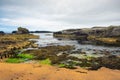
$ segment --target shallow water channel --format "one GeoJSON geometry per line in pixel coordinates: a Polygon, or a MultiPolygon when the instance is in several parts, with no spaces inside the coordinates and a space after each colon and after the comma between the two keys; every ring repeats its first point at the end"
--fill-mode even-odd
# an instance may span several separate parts
{"type": "MultiPolygon", "coordinates": [[[[95,54],[95,56],[100,56],[104,54],[103,53],[113,54],[116,55],[120,56],[120,47],[112,47],[104,46],[92,45],[84,44],[80,44],[75,40],[62,39],[60,40],[56,38],[54,38],[53,33],[34,33],[34,35],[37,35],[41,37],[38,39],[31,39],[37,41],[36,44],[38,44],[40,48],[41,47],[51,46],[64,45],[70,45],[75,47],[75,50],[73,52],[75,53],[84,52],[88,54],[88,55],[95,54]],[[97,55],[96,54],[97,52],[97,55]]],[[[75,57],[76,56],[78,56],[78,54],[74,54],[75,57]]],[[[73,56],[73,54],[70,55],[72,55],[73,56]]]]}

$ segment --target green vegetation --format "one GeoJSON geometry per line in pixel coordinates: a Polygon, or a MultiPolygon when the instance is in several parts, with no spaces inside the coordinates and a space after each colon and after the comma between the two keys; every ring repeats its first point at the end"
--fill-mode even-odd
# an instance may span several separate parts
{"type": "Polygon", "coordinates": [[[0,57],[5,57],[7,52],[7,55],[14,55],[18,53],[19,51],[20,50],[26,48],[30,46],[32,47],[36,47],[38,46],[34,44],[34,41],[29,41],[29,39],[34,39],[39,37],[31,34],[6,34],[4,35],[0,35],[0,45],[3,45],[1,46],[0,47],[0,57]]]}
{"type": "Polygon", "coordinates": [[[25,59],[19,58],[8,58],[6,61],[6,62],[11,63],[20,63],[25,61],[25,59]]]}
{"type": "Polygon", "coordinates": [[[40,64],[51,65],[51,61],[48,57],[47,59],[43,60],[40,61],[40,64]]]}
{"type": "Polygon", "coordinates": [[[66,65],[62,63],[58,65],[60,68],[64,68],[66,65]]]}
{"type": "Polygon", "coordinates": [[[84,59],[91,60],[96,56],[90,55],[80,55],[82,56],[81,59],[84,59]]]}
{"type": "Polygon", "coordinates": [[[30,50],[23,52],[26,53],[32,53],[35,57],[35,59],[39,60],[43,60],[48,58],[52,61],[53,65],[54,63],[58,63],[58,61],[64,60],[64,59],[66,56],[66,54],[59,56],[57,56],[57,53],[65,51],[68,51],[73,49],[73,46],[46,46],[48,47],[44,47],[40,49],[34,50],[30,50]]]}
{"type": "Polygon", "coordinates": [[[76,67],[75,67],[77,63],[73,61],[71,61],[67,63],[62,63],[58,65],[60,68],[67,68],[72,69],[76,69],[76,67]]]}
{"type": "Polygon", "coordinates": [[[19,54],[14,58],[8,58],[6,61],[6,62],[11,63],[19,63],[23,62],[27,60],[30,60],[34,58],[34,56],[30,54],[19,54]]]}
{"type": "Polygon", "coordinates": [[[17,56],[18,58],[29,59],[33,59],[35,57],[33,55],[29,54],[25,54],[21,53],[23,54],[18,54],[17,56]]]}
{"type": "Polygon", "coordinates": [[[115,56],[115,55],[100,57],[96,57],[92,55],[88,55],[82,54],[81,58],[77,58],[77,57],[70,56],[66,53],[64,52],[66,52],[73,48],[74,47],[68,46],[46,46],[48,47],[44,47],[40,49],[34,50],[30,50],[23,52],[26,53],[30,53],[28,54],[19,54],[15,56],[17,57],[13,58],[10,58],[6,60],[6,62],[13,63],[19,63],[23,62],[27,60],[35,59],[41,61],[38,63],[48,65],[57,65],[61,68],[76,69],[76,66],[79,66],[85,68],[85,69],[96,70],[103,66],[104,67],[110,68],[113,69],[120,69],[120,57],[115,56]],[[63,53],[60,52],[62,51],[63,53]]]}

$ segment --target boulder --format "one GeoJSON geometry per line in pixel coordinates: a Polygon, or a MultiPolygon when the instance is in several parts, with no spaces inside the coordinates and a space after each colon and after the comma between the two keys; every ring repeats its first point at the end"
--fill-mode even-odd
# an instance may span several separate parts
{"type": "Polygon", "coordinates": [[[29,30],[25,28],[19,27],[17,33],[20,34],[28,34],[29,32],[29,30]]]}

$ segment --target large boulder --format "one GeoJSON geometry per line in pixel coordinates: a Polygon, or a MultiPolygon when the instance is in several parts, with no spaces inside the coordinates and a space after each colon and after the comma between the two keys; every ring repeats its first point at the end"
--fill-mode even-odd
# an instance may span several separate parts
{"type": "Polygon", "coordinates": [[[25,28],[19,27],[17,33],[20,34],[28,34],[29,32],[29,30],[25,28]]]}

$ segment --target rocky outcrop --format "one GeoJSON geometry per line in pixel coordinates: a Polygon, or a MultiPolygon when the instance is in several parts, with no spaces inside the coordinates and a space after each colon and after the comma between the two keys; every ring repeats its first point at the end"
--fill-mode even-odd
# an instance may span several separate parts
{"type": "Polygon", "coordinates": [[[119,37],[120,35],[120,26],[109,26],[107,27],[94,27],[90,29],[89,35],[92,35],[102,37],[119,37]]]}
{"type": "Polygon", "coordinates": [[[119,37],[120,35],[120,26],[109,26],[107,29],[106,34],[104,34],[108,37],[119,37]]]}
{"type": "Polygon", "coordinates": [[[117,46],[116,45],[120,46],[120,26],[110,26],[106,27],[97,27],[89,28],[75,29],[70,29],[57,32],[54,33],[54,36],[58,38],[60,37],[64,38],[73,39],[77,40],[79,43],[85,43],[83,42],[92,43],[90,42],[97,44],[110,45],[115,46],[113,45],[117,46]]]}
{"type": "Polygon", "coordinates": [[[18,28],[16,31],[12,31],[12,34],[29,34],[30,32],[27,28],[19,27],[18,28]]]}
{"type": "Polygon", "coordinates": [[[96,27],[90,28],[76,29],[70,29],[57,32],[54,34],[58,33],[63,34],[75,34],[77,36],[83,36],[83,34],[90,35],[92,35],[102,37],[119,37],[120,35],[120,26],[109,26],[107,27],[96,27]]]}
{"type": "Polygon", "coordinates": [[[25,28],[19,27],[18,26],[18,30],[17,33],[20,34],[28,34],[29,32],[29,30],[25,28]]]}

